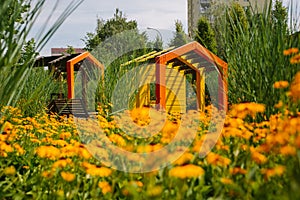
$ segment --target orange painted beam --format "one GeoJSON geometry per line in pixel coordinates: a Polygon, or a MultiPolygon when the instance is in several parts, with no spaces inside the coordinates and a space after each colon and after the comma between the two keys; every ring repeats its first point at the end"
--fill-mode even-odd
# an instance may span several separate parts
{"type": "Polygon", "coordinates": [[[75,97],[74,90],[74,65],[83,60],[87,58],[88,58],[100,68],[102,69],[102,78],[104,74],[104,66],[94,57],[88,52],[85,52],[77,56],[72,59],[68,60],[66,65],[67,69],[67,74],[68,92],[68,99],[71,99],[75,97]]]}
{"type": "Polygon", "coordinates": [[[66,63],[67,67],[66,65],[67,71],[67,76],[68,92],[68,99],[70,99],[74,98],[74,65],[71,64],[71,62],[68,62],[66,63]]]}
{"type": "Polygon", "coordinates": [[[158,110],[165,110],[166,108],[166,64],[165,66],[166,62],[164,60],[157,57],[156,60],[156,106],[158,110]]]}

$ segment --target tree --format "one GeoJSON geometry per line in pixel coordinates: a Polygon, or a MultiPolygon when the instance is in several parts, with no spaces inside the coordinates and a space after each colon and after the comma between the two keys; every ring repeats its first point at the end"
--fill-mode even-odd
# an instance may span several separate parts
{"type": "Polygon", "coordinates": [[[198,21],[196,33],[195,38],[195,40],[201,44],[214,53],[217,53],[217,47],[215,35],[213,30],[210,25],[210,24],[206,18],[205,17],[201,17],[198,21]]]}
{"type": "MultiPolygon", "coordinates": [[[[122,77],[136,65],[128,65],[121,67],[123,64],[152,50],[154,45],[149,43],[146,35],[144,32],[140,33],[137,26],[137,22],[134,20],[128,20],[118,8],[112,18],[105,21],[101,19],[97,19],[97,25],[95,33],[87,33],[84,41],[86,45],[85,49],[92,52],[92,53],[105,67],[105,77],[104,84],[100,83],[98,93],[99,94],[96,98],[96,102],[106,103],[110,102],[115,86],[122,77]],[[149,49],[147,45],[151,45],[149,49]]],[[[155,45],[159,45],[156,41],[155,45]]]]}
{"type": "Polygon", "coordinates": [[[134,20],[128,20],[123,14],[123,12],[118,9],[116,9],[116,11],[113,17],[114,18],[108,19],[110,20],[105,21],[101,19],[97,19],[97,22],[96,33],[87,33],[87,34],[84,40],[86,46],[85,48],[90,51],[96,47],[102,42],[115,35],[121,33],[125,31],[136,31],[138,34],[137,22],[134,20]]]}
{"type": "Polygon", "coordinates": [[[181,46],[187,43],[188,41],[187,35],[185,33],[183,29],[183,24],[178,19],[177,21],[176,19],[175,24],[176,31],[173,38],[170,42],[169,46],[174,46],[176,47],[181,46]]]}
{"type": "Polygon", "coordinates": [[[231,3],[233,4],[229,6],[227,10],[226,16],[227,24],[227,30],[228,34],[232,35],[232,38],[230,39],[234,40],[237,35],[244,34],[248,32],[248,21],[245,10],[244,10],[240,4],[236,3],[231,3]]]}
{"type": "Polygon", "coordinates": [[[288,15],[287,8],[284,7],[282,3],[282,1],[276,0],[275,3],[274,8],[271,12],[272,22],[273,24],[275,29],[279,29],[283,32],[281,33],[287,33],[288,31],[288,25],[287,23],[288,19],[288,15]]]}

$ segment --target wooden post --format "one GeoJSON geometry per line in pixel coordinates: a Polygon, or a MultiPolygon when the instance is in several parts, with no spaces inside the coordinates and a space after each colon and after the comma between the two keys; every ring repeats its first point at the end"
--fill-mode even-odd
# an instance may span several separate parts
{"type": "Polygon", "coordinates": [[[86,96],[87,92],[87,75],[85,70],[83,69],[81,70],[82,74],[82,95],[83,101],[85,106],[87,106],[87,94],[86,96]]]}
{"type": "Polygon", "coordinates": [[[67,69],[67,75],[68,91],[68,99],[70,99],[74,98],[75,94],[74,96],[74,65],[70,62],[68,62],[66,63],[67,67],[66,65],[67,69]]]}
{"type": "Polygon", "coordinates": [[[205,107],[205,79],[204,68],[202,68],[196,71],[196,87],[197,105],[197,109],[201,111],[204,111],[205,107]]]}
{"type": "Polygon", "coordinates": [[[162,58],[158,57],[157,59],[156,57],[156,106],[158,110],[166,109],[166,68],[165,66],[162,58]]]}

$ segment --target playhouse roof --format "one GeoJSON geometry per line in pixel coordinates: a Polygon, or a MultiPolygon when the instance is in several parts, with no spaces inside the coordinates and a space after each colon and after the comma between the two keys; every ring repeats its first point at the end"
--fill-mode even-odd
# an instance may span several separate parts
{"type": "Polygon", "coordinates": [[[225,72],[226,74],[227,68],[227,63],[222,60],[214,54],[204,47],[197,42],[192,42],[177,48],[173,47],[168,48],[161,51],[153,51],[149,53],[134,59],[121,65],[122,66],[129,65],[135,63],[135,64],[147,62],[152,61],[158,62],[162,64],[162,63],[168,66],[168,67],[177,68],[181,71],[182,69],[187,74],[195,70],[199,70],[201,68],[205,68],[206,71],[211,71],[215,70],[215,65],[221,73],[225,72]]]}

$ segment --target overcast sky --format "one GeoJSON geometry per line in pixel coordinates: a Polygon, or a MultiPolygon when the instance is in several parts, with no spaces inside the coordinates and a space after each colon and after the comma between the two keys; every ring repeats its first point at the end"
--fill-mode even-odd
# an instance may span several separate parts
{"type": "MultiPolygon", "coordinates": [[[[175,29],[175,20],[180,20],[183,24],[186,31],[187,31],[187,0],[84,0],[83,2],[63,24],[41,52],[42,55],[49,55],[51,47],[66,47],[70,45],[74,47],[83,47],[84,43],[80,40],[83,39],[87,32],[95,32],[97,18],[107,19],[112,18],[116,8],[119,8],[125,15],[129,19],[133,19],[137,21],[140,30],[145,31],[148,26],[159,30],[163,37],[164,41],[168,41],[175,29]]],[[[32,35],[34,36],[34,32],[45,23],[46,18],[51,11],[56,1],[54,0],[47,0],[40,16],[34,27],[32,35]]],[[[59,5],[55,11],[54,16],[61,14],[66,7],[72,0],[59,0],[59,5]]],[[[147,30],[147,34],[157,35],[156,31],[147,30]]],[[[285,0],[285,5],[286,5],[289,0],[285,0]]],[[[55,21],[55,17],[53,17],[51,21],[55,21]]]]}

